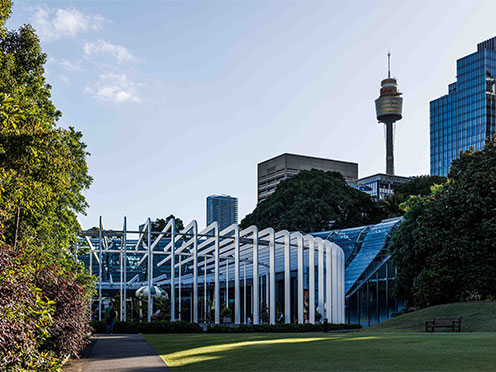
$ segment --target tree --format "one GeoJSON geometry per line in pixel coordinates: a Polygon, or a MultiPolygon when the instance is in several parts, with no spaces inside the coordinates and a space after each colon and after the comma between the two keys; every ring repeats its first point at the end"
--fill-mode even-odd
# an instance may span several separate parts
{"type": "Polygon", "coordinates": [[[427,306],[460,300],[471,294],[478,294],[484,297],[496,295],[496,249],[494,243],[496,239],[496,142],[494,140],[487,143],[483,151],[469,150],[453,161],[447,182],[443,185],[434,186],[430,195],[423,197],[413,197],[407,203],[404,221],[393,236],[390,248],[398,271],[396,283],[397,293],[407,299],[409,303],[421,306],[427,306]]]}
{"type": "Polygon", "coordinates": [[[56,123],[61,114],[54,106],[50,98],[50,86],[45,82],[43,65],[46,59],[33,28],[27,24],[16,31],[8,31],[3,27],[10,13],[10,0],[0,0],[0,248],[6,263],[2,269],[2,280],[9,274],[16,285],[31,291],[24,296],[15,292],[2,292],[2,301],[0,305],[0,322],[3,334],[15,334],[20,324],[9,315],[13,308],[20,309],[19,319],[28,314],[25,319],[29,322],[22,335],[26,347],[16,348],[13,355],[6,359],[1,353],[0,364],[4,370],[40,369],[41,362],[57,368],[57,360],[68,354],[76,354],[85,343],[84,338],[89,330],[89,301],[94,282],[82,265],[73,259],[73,249],[76,236],[80,228],[76,217],[77,213],[84,213],[87,206],[83,193],[89,186],[92,180],[88,174],[86,145],[82,142],[82,134],[72,128],[66,129],[57,128],[56,123]],[[43,332],[31,329],[29,325],[42,328],[43,332]]]}
{"type": "MultiPolygon", "coordinates": [[[[165,220],[162,218],[158,218],[154,221],[151,222],[151,231],[155,232],[159,232],[163,230],[169,221],[170,219],[175,218],[175,233],[179,232],[184,229],[184,225],[182,220],[180,218],[176,218],[173,214],[170,214],[165,220]]],[[[152,238],[155,239],[160,234],[154,233],[152,233],[152,238]]]]}
{"type": "Polygon", "coordinates": [[[341,228],[364,225],[379,222],[381,218],[380,211],[369,195],[348,186],[340,173],[336,172],[327,172],[314,169],[310,171],[304,170],[293,177],[280,183],[273,194],[264,201],[258,204],[254,211],[246,216],[241,222],[242,227],[254,225],[261,229],[268,227],[272,227],[277,230],[301,231],[306,232],[327,230],[333,228],[341,228]]]}
{"type": "Polygon", "coordinates": [[[389,218],[401,216],[405,213],[401,206],[405,202],[409,199],[410,196],[425,196],[430,194],[432,185],[443,184],[447,181],[446,177],[422,175],[420,176],[414,177],[408,182],[397,186],[394,191],[394,194],[389,196],[384,199],[379,201],[379,207],[383,210],[385,215],[389,218]]]}

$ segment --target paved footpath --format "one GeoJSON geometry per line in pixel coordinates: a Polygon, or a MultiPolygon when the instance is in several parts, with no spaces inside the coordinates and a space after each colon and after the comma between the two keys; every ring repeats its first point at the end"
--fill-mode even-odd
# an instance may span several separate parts
{"type": "Polygon", "coordinates": [[[148,342],[141,336],[134,334],[121,334],[115,335],[97,334],[92,337],[92,344],[87,347],[83,353],[81,359],[72,361],[62,368],[64,372],[81,372],[118,371],[129,372],[133,371],[154,372],[171,372],[171,370],[148,342]]]}

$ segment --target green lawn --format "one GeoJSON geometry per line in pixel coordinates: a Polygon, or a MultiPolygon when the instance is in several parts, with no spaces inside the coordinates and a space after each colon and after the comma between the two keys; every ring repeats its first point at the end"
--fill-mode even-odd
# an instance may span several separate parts
{"type": "Polygon", "coordinates": [[[143,335],[151,343],[173,371],[397,371],[496,371],[496,333],[444,333],[384,332],[368,330],[341,334],[306,333],[268,334],[177,334],[143,335]]]}
{"type": "Polygon", "coordinates": [[[425,320],[431,320],[435,317],[450,316],[462,316],[462,332],[496,332],[496,301],[490,302],[470,302],[446,304],[430,307],[403,315],[366,329],[366,331],[373,332],[381,331],[382,332],[394,332],[398,331],[403,332],[425,332],[425,320]]]}

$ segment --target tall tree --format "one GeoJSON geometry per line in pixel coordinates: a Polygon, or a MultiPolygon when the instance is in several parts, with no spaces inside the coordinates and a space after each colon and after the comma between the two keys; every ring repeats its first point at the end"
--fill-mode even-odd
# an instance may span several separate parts
{"type": "Polygon", "coordinates": [[[41,50],[38,39],[31,26],[25,25],[17,31],[7,32],[4,25],[10,13],[10,0],[0,0],[0,230],[1,276],[10,275],[17,284],[32,291],[25,294],[9,289],[8,283],[0,280],[0,324],[2,336],[2,346],[9,345],[10,358],[0,354],[0,370],[54,370],[63,356],[76,353],[85,343],[84,338],[89,330],[88,317],[89,298],[92,288],[92,280],[81,264],[74,260],[72,249],[79,227],[75,214],[84,212],[87,205],[83,193],[91,183],[86,162],[87,152],[80,133],[72,128],[66,129],[56,128],[56,121],[61,115],[50,100],[50,88],[43,75],[46,56],[41,50]],[[26,319],[23,327],[19,327],[19,321],[11,317],[13,307],[20,310],[19,319],[26,319]],[[16,339],[25,340],[23,344],[16,344],[16,339]]]}
{"type": "Polygon", "coordinates": [[[396,285],[398,294],[402,295],[412,304],[424,306],[456,301],[470,294],[478,294],[482,296],[496,295],[496,247],[494,243],[496,238],[496,143],[494,140],[487,143],[483,151],[467,151],[458,159],[453,161],[447,183],[435,187],[429,196],[413,198],[407,202],[407,212],[402,223],[392,238],[391,250],[394,262],[398,269],[396,285]]]}
{"type": "Polygon", "coordinates": [[[305,232],[320,231],[335,228],[342,228],[376,223],[381,220],[381,213],[369,195],[348,186],[340,173],[336,172],[327,172],[315,169],[310,171],[304,170],[293,177],[280,183],[273,194],[258,205],[252,213],[247,215],[241,222],[242,228],[254,224],[260,228],[272,227],[279,230],[301,231],[305,232]]]}

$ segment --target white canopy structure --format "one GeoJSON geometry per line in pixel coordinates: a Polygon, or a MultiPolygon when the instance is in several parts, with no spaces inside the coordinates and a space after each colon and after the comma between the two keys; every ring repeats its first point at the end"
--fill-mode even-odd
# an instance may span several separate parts
{"type": "MultiPolygon", "coordinates": [[[[331,323],[345,323],[345,254],[339,246],[327,240],[298,232],[276,231],[271,228],[260,230],[254,225],[242,230],[236,223],[220,232],[216,221],[199,232],[197,223],[194,219],[181,232],[176,232],[175,219],[170,219],[162,231],[151,231],[151,222],[149,218],[141,231],[128,231],[125,217],[122,230],[104,230],[101,217],[98,231],[90,230],[81,232],[81,239],[89,249],[89,263],[91,271],[95,260],[98,265],[99,318],[101,319],[102,287],[118,285],[121,296],[121,319],[125,319],[126,291],[141,286],[159,286],[169,291],[171,303],[171,321],[176,320],[176,293],[183,293],[185,287],[190,292],[191,304],[191,321],[198,322],[200,309],[207,313],[207,298],[210,292],[215,307],[214,323],[220,323],[220,291],[224,290],[224,299],[228,305],[229,287],[234,289],[234,306],[233,319],[236,324],[247,323],[247,314],[252,313],[252,324],[259,324],[261,320],[260,308],[263,301],[266,305],[270,324],[276,324],[276,299],[282,304],[283,321],[289,324],[293,318],[300,324],[306,322],[315,323],[316,310],[331,323]],[[120,278],[117,282],[112,276],[106,282],[102,277],[102,268],[105,254],[119,254],[120,278]],[[135,278],[127,279],[127,255],[140,256],[138,265],[144,265],[146,259],[146,283],[135,278]],[[130,247],[127,239],[129,234],[138,234],[139,239],[130,247]],[[118,247],[108,244],[108,237],[119,238],[121,242],[118,247]],[[153,275],[157,271],[163,271],[166,264],[167,274],[153,275]],[[199,303],[199,291],[202,296],[203,303],[199,303]],[[291,290],[292,276],[295,289],[291,290]],[[308,312],[305,321],[305,306],[308,312]],[[265,287],[265,301],[262,291],[265,287]]],[[[152,295],[148,292],[148,322],[152,314],[152,295]]],[[[179,295],[179,308],[181,305],[181,295],[179,295]]]]}

